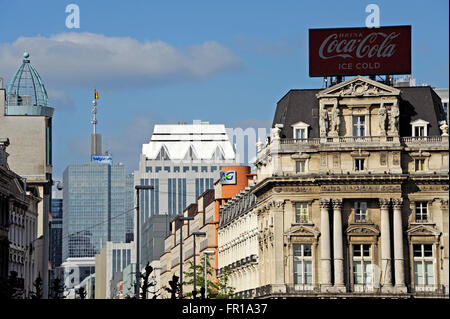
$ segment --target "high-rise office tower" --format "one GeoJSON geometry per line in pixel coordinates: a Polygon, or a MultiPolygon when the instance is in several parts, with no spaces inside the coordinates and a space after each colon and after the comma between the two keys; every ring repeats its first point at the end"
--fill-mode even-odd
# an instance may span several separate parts
{"type": "Polygon", "coordinates": [[[68,165],[63,174],[63,205],[64,209],[63,222],[63,261],[68,258],[93,257],[100,252],[101,247],[106,245],[106,241],[119,242],[126,242],[128,235],[132,230],[133,203],[132,174],[127,174],[125,166],[121,163],[113,164],[111,155],[101,155],[101,135],[96,133],[97,115],[97,101],[94,99],[92,112],[94,116],[92,122],[94,129],[91,139],[91,155],[90,162],[80,165],[68,165]]]}
{"type": "Polygon", "coordinates": [[[152,185],[154,189],[141,191],[140,200],[141,250],[142,264],[157,259],[163,252],[163,242],[166,235],[165,218],[156,217],[163,215],[175,215],[183,212],[184,208],[188,205],[196,202],[198,197],[205,191],[214,188],[213,184],[219,178],[221,166],[234,165],[237,161],[235,151],[229,139],[224,124],[211,124],[207,122],[194,121],[193,124],[175,124],[155,125],[153,134],[150,142],[143,145],[140,160],[139,170],[134,173],[134,185],[152,185]],[[148,225],[155,223],[162,225],[148,225]]]}

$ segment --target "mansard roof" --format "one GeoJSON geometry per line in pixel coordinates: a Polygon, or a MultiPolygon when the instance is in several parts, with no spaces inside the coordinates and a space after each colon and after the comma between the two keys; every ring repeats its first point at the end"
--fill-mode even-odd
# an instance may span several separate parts
{"type": "Polygon", "coordinates": [[[283,138],[293,138],[292,125],[300,121],[310,125],[309,138],[319,138],[319,101],[318,97],[335,95],[339,98],[337,91],[346,87],[353,82],[362,81],[370,85],[374,85],[381,90],[380,96],[389,95],[396,95],[395,93],[400,92],[400,99],[399,103],[400,113],[400,136],[411,136],[411,127],[410,123],[418,119],[424,120],[430,123],[428,129],[428,135],[433,136],[437,136],[441,135],[439,122],[446,119],[444,113],[441,100],[434,90],[430,86],[408,87],[391,87],[359,76],[326,89],[292,89],[278,101],[273,121],[272,128],[276,124],[284,124],[279,135],[283,138]]]}

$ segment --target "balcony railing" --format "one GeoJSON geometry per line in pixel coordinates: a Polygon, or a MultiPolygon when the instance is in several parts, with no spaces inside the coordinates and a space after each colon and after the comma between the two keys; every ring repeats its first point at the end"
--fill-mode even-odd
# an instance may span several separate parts
{"type": "Polygon", "coordinates": [[[284,138],[280,140],[282,144],[320,144],[320,138],[299,139],[290,138],[284,138]]]}
{"type": "MultiPolygon", "coordinates": [[[[384,140],[388,142],[393,142],[394,138],[391,136],[384,137],[378,136],[344,136],[340,137],[326,137],[326,143],[335,143],[337,138],[340,143],[358,143],[375,142],[379,142],[384,140]]],[[[409,136],[411,137],[400,137],[400,141],[403,143],[412,143],[435,142],[442,142],[442,136],[427,136],[415,137],[409,136]]],[[[295,139],[296,138],[283,138],[279,140],[281,144],[297,144],[301,145],[308,144],[318,145],[322,142],[320,138],[295,139]]]]}
{"type": "Polygon", "coordinates": [[[318,292],[318,288],[311,284],[295,284],[291,285],[286,285],[287,289],[287,293],[316,293],[318,292]]]}
{"type": "Polygon", "coordinates": [[[352,289],[354,293],[372,293],[377,292],[380,290],[377,288],[375,288],[373,284],[354,284],[352,289]]]}
{"type": "Polygon", "coordinates": [[[440,136],[421,136],[417,137],[401,137],[400,140],[401,142],[406,143],[415,143],[438,142],[442,142],[442,137],[440,136]]]}
{"type": "Polygon", "coordinates": [[[419,294],[433,294],[437,293],[444,294],[444,287],[439,285],[420,285],[418,284],[411,287],[411,292],[419,294]]]}
{"type": "Polygon", "coordinates": [[[339,142],[342,143],[350,143],[357,142],[355,143],[362,142],[367,142],[380,141],[380,137],[376,136],[360,136],[358,137],[353,136],[349,137],[339,137],[339,142]]]}

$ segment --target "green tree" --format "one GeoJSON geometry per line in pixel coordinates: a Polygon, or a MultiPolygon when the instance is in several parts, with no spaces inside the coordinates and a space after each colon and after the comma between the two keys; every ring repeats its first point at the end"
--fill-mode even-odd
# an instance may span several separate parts
{"type": "Polygon", "coordinates": [[[53,299],[62,299],[66,297],[64,296],[63,295],[64,289],[64,285],[60,279],[59,278],[55,278],[52,282],[51,289],[51,295],[53,299]]]}
{"type": "Polygon", "coordinates": [[[31,298],[34,299],[42,299],[42,279],[39,274],[35,281],[34,280],[33,284],[35,291],[31,293],[31,298]]]}
{"type": "Polygon", "coordinates": [[[6,280],[2,278],[0,280],[0,297],[3,299],[22,299],[24,296],[23,286],[20,281],[18,277],[18,273],[14,271],[11,271],[9,276],[6,280]]]}
{"type": "Polygon", "coordinates": [[[227,267],[225,267],[220,278],[218,282],[218,294],[216,298],[221,299],[232,299],[235,291],[235,288],[229,285],[229,281],[230,281],[229,277],[231,273],[231,270],[227,267]]]}
{"type": "MultiPolygon", "coordinates": [[[[220,299],[231,298],[233,293],[235,289],[229,285],[229,271],[216,282],[207,279],[207,297],[220,299]]],[[[205,269],[203,259],[204,257],[200,259],[203,261],[196,265],[197,298],[200,293],[200,288],[204,288],[205,284],[205,277],[204,279],[205,269]]],[[[189,269],[183,273],[187,280],[184,280],[183,285],[189,286],[193,287],[193,276],[194,268],[193,261],[189,261],[188,263],[189,269]]],[[[208,257],[206,260],[206,264],[207,278],[213,276],[214,269],[211,264],[208,257]]],[[[193,297],[193,292],[186,292],[184,297],[193,297]]]]}
{"type": "Polygon", "coordinates": [[[149,277],[153,270],[153,268],[148,262],[145,268],[145,272],[140,274],[140,275],[143,280],[141,288],[142,292],[141,293],[141,299],[147,299],[147,297],[148,289],[156,285],[156,283],[155,281],[151,282],[149,282],[149,277]]]}
{"type": "Polygon", "coordinates": [[[84,287],[81,287],[77,289],[76,292],[79,296],[79,299],[84,299],[86,298],[86,294],[87,294],[84,287]]]}

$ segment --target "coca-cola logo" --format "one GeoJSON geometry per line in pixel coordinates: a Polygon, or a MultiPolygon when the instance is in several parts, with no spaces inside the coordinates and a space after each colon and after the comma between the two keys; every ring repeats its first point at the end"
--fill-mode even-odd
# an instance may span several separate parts
{"type": "Polygon", "coordinates": [[[358,58],[356,59],[377,57],[378,58],[389,58],[395,53],[397,44],[393,41],[401,34],[397,32],[386,33],[382,32],[372,32],[363,37],[362,34],[357,38],[341,36],[336,33],[331,34],[321,43],[319,50],[319,56],[323,59],[330,59],[338,57],[345,58],[358,58]]]}

